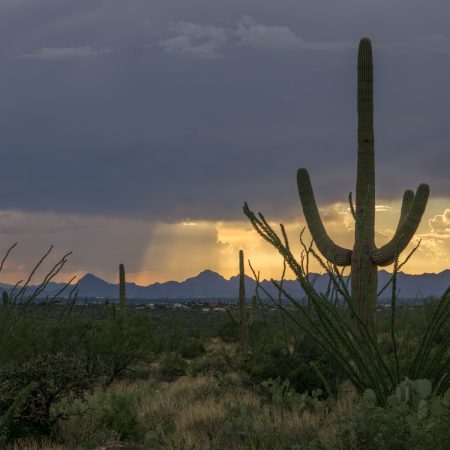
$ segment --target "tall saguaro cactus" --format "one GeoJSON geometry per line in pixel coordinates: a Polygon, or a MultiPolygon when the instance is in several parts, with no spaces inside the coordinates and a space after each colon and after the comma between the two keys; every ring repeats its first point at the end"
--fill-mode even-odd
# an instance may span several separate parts
{"type": "Polygon", "coordinates": [[[245,292],[245,284],[244,261],[244,255],[242,249],[239,252],[239,312],[240,310],[239,319],[239,337],[241,352],[245,356],[247,352],[248,332],[248,326],[246,305],[245,292]]]}
{"type": "Polygon", "coordinates": [[[122,318],[125,318],[126,300],[125,276],[125,269],[123,264],[119,264],[119,300],[122,318]]]}
{"type": "Polygon", "coordinates": [[[357,89],[358,135],[357,169],[356,192],[356,204],[354,208],[355,223],[355,238],[353,250],[337,246],[328,235],[322,223],[314,197],[309,175],[305,168],[299,169],[297,175],[298,190],[303,210],[309,230],[319,250],[328,261],[338,266],[351,266],[351,289],[356,311],[369,327],[373,327],[375,316],[377,284],[377,267],[391,264],[409,243],[417,229],[425,209],[429,194],[428,184],[421,184],[415,192],[408,190],[404,193],[399,223],[392,240],[378,249],[374,243],[375,207],[375,180],[373,114],[373,69],[371,41],[367,38],[362,38],[359,44],[358,57],[358,85],[357,89]]]}

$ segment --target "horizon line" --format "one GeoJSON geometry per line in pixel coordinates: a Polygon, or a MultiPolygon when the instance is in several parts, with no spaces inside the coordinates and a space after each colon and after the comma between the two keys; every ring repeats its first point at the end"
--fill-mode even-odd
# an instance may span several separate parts
{"type": "MultiPolygon", "coordinates": [[[[238,277],[239,273],[233,275],[228,278],[223,275],[219,272],[217,272],[211,269],[204,269],[196,274],[188,277],[182,280],[168,279],[164,281],[159,281],[151,282],[148,284],[138,284],[133,281],[126,281],[127,284],[133,284],[139,287],[148,287],[157,284],[162,284],[172,282],[181,283],[185,282],[190,279],[196,278],[200,275],[205,272],[210,272],[220,276],[226,281],[231,281],[231,279],[238,277]]],[[[410,276],[438,275],[439,275],[445,272],[450,271],[450,268],[441,270],[440,272],[425,272],[418,274],[413,274],[401,271],[397,273],[410,276]]],[[[79,281],[74,280],[74,282],[70,285],[75,285],[81,280],[88,275],[91,275],[105,282],[106,283],[114,285],[119,284],[119,282],[111,282],[107,281],[91,272],[87,272],[77,280],[79,281]]],[[[275,280],[279,282],[279,279],[273,278],[264,278],[259,282],[275,280]]],[[[325,272],[311,272],[310,275],[325,275],[325,272]]],[[[287,278],[287,277],[283,279],[286,281],[296,281],[296,278],[287,278]]],[[[377,271],[382,272],[393,273],[389,271],[383,268],[377,271]]],[[[251,279],[255,282],[254,278],[247,274],[245,274],[246,277],[251,279]]],[[[348,277],[347,273],[344,277],[348,277]]]]}

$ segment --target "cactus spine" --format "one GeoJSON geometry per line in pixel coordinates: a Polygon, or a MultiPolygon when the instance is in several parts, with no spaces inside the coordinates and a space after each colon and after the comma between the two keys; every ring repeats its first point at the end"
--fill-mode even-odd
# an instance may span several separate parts
{"type": "Polygon", "coordinates": [[[321,220],[315,200],[308,172],[305,168],[299,169],[297,175],[298,190],[303,210],[309,230],[320,252],[329,262],[338,266],[351,266],[351,292],[356,311],[367,325],[373,329],[375,320],[377,281],[377,267],[391,264],[409,243],[417,229],[425,209],[429,194],[428,184],[421,184],[415,193],[409,190],[404,193],[400,219],[395,233],[390,242],[377,249],[374,240],[375,206],[375,177],[374,154],[373,109],[373,69],[371,41],[367,38],[362,38],[359,44],[358,57],[358,85],[357,89],[358,137],[356,196],[356,204],[354,208],[355,228],[355,238],[353,250],[337,246],[328,235],[321,220]]]}
{"type": "Polygon", "coordinates": [[[244,261],[244,255],[242,249],[239,252],[239,308],[240,312],[239,323],[239,337],[241,353],[245,356],[247,352],[248,340],[248,326],[246,306],[245,291],[245,284],[244,261]]]}
{"type": "Polygon", "coordinates": [[[119,300],[122,318],[124,319],[125,317],[126,301],[126,297],[125,276],[125,269],[123,264],[119,264],[119,300]]]}

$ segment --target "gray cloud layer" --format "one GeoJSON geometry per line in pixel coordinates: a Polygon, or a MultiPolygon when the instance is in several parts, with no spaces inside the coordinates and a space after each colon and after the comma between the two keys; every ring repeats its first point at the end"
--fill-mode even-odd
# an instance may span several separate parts
{"type": "Polygon", "coordinates": [[[108,49],[95,49],[89,46],[80,46],[76,47],[61,47],[63,48],[46,47],[36,50],[30,53],[25,53],[20,56],[24,58],[46,60],[58,60],[70,58],[85,58],[97,56],[106,54],[111,51],[108,49]]]}
{"type": "Polygon", "coordinates": [[[433,195],[448,197],[450,98],[450,31],[448,27],[450,3],[442,1],[363,2],[351,0],[314,3],[264,0],[186,1],[52,0],[15,0],[0,3],[0,55],[3,69],[0,78],[0,150],[3,164],[0,209],[47,210],[78,213],[139,216],[155,220],[177,220],[181,218],[240,218],[242,201],[249,200],[257,208],[280,215],[299,211],[294,177],[297,167],[308,166],[321,203],[345,199],[354,186],[356,161],[356,48],[359,37],[369,34],[375,45],[375,103],[378,197],[387,199],[399,197],[403,190],[429,181],[433,195]]]}

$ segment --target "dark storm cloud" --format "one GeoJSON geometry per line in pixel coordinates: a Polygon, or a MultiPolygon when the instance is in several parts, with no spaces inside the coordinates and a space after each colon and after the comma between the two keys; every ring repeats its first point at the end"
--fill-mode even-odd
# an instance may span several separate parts
{"type": "Polygon", "coordinates": [[[378,198],[398,198],[403,190],[428,181],[434,196],[449,196],[450,137],[447,129],[450,122],[450,39],[448,2],[365,2],[349,0],[342,2],[239,1],[118,1],[14,0],[0,3],[0,95],[1,209],[141,216],[156,220],[239,218],[243,200],[273,214],[286,214],[299,209],[294,177],[297,167],[308,166],[320,202],[343,201],[354,187],[356,160],[356,50],[359,37],[369,34],[375,46],[375,121],[378,198]]]}

